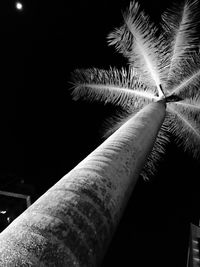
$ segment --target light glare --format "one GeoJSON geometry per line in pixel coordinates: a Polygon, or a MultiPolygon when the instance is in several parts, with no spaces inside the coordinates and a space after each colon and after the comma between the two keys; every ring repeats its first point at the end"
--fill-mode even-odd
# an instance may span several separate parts
{"type": "Polygon", "coordinates": [[[21,10],[23,9],[23,7],[22,3],[18,2],[16,2],[16,9],[21,10]]]}
{"type": "Polygon", "coordinates": [[[4,210],[0,211],[1,214],[6,214],[6,211],[2,211],[4,210]]]}

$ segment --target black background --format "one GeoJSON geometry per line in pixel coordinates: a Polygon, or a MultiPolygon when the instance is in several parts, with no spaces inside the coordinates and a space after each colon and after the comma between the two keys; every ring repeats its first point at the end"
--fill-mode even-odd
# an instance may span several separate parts
{"type": "MultiPolygon", "coordinates": [[[[7,0],[2,2],[0,10],[0,120],[1,131],[0,138],[0,171],[2,178],[1,189],[10,189],[5,178],[8,174],[23,178],[27,184],[34,185],[35,191],[33,200],[37,198],[93,150],[103,141],[102,130],[105,119],[115,114],[117,108],[111,105],[105,106],[99,103],[72,102],[69,89],[70,73],[77,68],[97,67],[107,69],[111,66],[122,67],[127,61],[112,48],[107,46],[106,35],[122,22],[122,11],[130,2],[126,0],[116,1],[112,0],[56,1],[51,0],[47,2],[32,0],[22,1],[24,8],[22,12],[16,10],[14,1],[7,0]]],[[[161,163],[156,176],[148,182],[139,180],[120,225],[102,266],[113,266],[117,264],[125,266],[169,266],[179,267],[186,265],[187,251],[190,221],[198,225],[199,215],[199,162],[193,159],[174,144],[173,137],[171,143],[167,148],[166,155],[161,163]]],[[[170,1],[161,3],[157,0],[140,3],[151,16],[153,20],[158,22],[161,14],[171,3],[170,1]]]]}

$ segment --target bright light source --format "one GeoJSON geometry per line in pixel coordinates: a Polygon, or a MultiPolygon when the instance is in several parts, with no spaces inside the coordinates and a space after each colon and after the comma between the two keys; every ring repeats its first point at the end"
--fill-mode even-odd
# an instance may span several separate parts
{"type": "Polygon", "coordinates": [[[1,210],[0,213],[2,214],[6,214],[6,211],[1,210]]]}
{"type": "Polygon", "coordinates": [[[22,3],[18,2],[16,2],[15,7],[16,5],[16,9],[21,11],[23,8],[23,7],[22,3]]]}

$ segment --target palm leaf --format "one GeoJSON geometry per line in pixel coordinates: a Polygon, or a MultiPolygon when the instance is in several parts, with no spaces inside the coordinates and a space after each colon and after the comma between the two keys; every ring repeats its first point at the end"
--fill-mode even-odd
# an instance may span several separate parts
{"type": "Polygon", "coordinates": [[[187,97],[192,97],[196,94],[199,95],[200,93],[199,87],[200,81],[200,55],[199,53],[195,53],[188,59],[182,60],[182,64],[181,64],[175,68],[174,72],[174,76],[173,80],[169,81],[169,90],[171,87],[171,94],[177,95],[183,99],[187,97]]]}
{"type": "Polygon", "coordinates": [[[153,23],[151,23],[149,18],[144,12],[140,10],[139,4],[133,0],[127,10],[124,14],[124,25],[117,29],[116,29],[108,35],[109,45],[115,45],[117,50],[122,53],[129,58],[131,65],[139,71],[143,79],[143,81],[152,86],[156,86],[159,96],[162,96],[163,94],[160,88],[160,84],[162,83],[160,78],[164,69],[163,64],[161,64],[161,57],[163,58],[165,55],[165,51],[160,47],[163,47],[163,40],[162,36],[157,39],[157,29],[153,23]]]}
{"type": "Polygon", "coordinates": [[[171,103],[169,104],[167,108],[170,113],[171,113],[171,117],[169,125],[169,129],[173,134],[176,138],[176,142],[178,145],[182,145],[185,151],[187,151],[191,154],[197,159],[200,155],[200,126],[199,128],[200,122],[199,107],[197,107],[192,104],[187,103],[187,100],[185,104],[171,103]]]}
{"type": "Polygon", "coordinates": [[[163,23],[163,27],[165,31],[166,37],[168,44],[168,75],[167,79],[168,83],[164,86],[169,90],[171,86],[176,79],[177,68],[179,69],[183,67],[184,65],[183,59],[186,59],[190,57],[190,53],[194,51],[197,47],[199,43],[199,38],[197,32],[197,26],[199,18],[198,17],[198,0],[192,1],[186,1],[185,3],[181,3],[174,4],[174,6],[165,12],[162,17],[163,23]]]}
{"type": "Polygon", "coordinates": [[[94,69],[80,70],[76,70],[72,75],[72,81],[73,86],[72,91],[73,99],[77,100],[80,98],[86,99],[90,101],[100,101],[106,103],[111,103],[126,108],[130,106],[137,108],[143,104],[148,103],[153,100],[159,99],[155,95],[155,87],[151,87],[148,88],[142,83],[140,78],[136,72],[131,67],[127,70],[123,68],[120,71],[114,68],[110,68],[110,70],[101,70],[93,68],[94,69]]]}
{"type": "Polygon", "coordinates": [[[191,98],[187,98],[180,102],[177,102],[176,105],[179,106],[180,110],[181,109],[181,107],[184,112],[190,112],[191,114],[200,116],[200,97],[198,96],[191,98]]]}

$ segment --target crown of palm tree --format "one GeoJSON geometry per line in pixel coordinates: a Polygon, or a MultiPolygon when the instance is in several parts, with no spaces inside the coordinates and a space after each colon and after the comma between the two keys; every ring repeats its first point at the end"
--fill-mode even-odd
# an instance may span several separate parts
{"type": "Polygon", "coordinates": [[[113,68],[106,70],[97,69],[77,70],[73,73],[73,99],[83,98],[92,101],[101,101],[105,103],[111,103],[115,105],[120,105],[126,112],[111,122],[112,128],[109,133],[120,127],[129,117],[149,103],[163,99],[167,102],[167,114],[156,141],[142,174],[145,179],[156,170],[156,163],[165,150],[165,145],[169,140],[168,133],[171,132],[175,137],[176,144],[183,146],[184,150],[189,152],[197,159],[200,154],[200,65],[199,40],[197,32],[198,20],[198,1],[195,0],[191,2],[187,1],[180,6],[175,5],[164,13],[160,25],[161,31],[151,22],[149,18],[144,12],[140,10],[139,4],[135,1],[131,2],[129,7],[123,14],[124,21],[121,27],[117,28],[108,35],[108,39],[109,45],[115,45],[116,49],[126,57],[129,63],[127,69],[123,68],[120,70],[113,68]]]}

